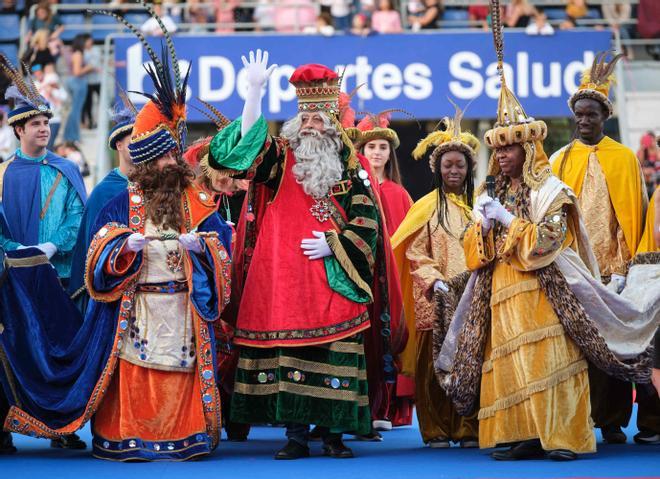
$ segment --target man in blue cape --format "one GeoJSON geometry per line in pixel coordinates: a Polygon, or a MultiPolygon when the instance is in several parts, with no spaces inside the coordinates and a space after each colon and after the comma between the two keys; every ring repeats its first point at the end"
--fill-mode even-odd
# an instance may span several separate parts
{"type": "MultiPolygon", "coordinates": [[[[69,280],[72,254],[86,199],[86,192],[82,177],[75,164],[48,151],[47,146],[51,135],[49,120],[53,114],[48,103],[38,92],[31,78],[25,78],[9,61],[5,56],[0,55],[0,66],[13,83],[7,90],[6,99],[12,101],[14,105],[8,116],[8,124],[12,127],[20,145],[14,156],[0,166],[0,247],[7,251],[30,249],[34,255],[35,248],[47,258],[56,271],[62,285],[66,286],[69,280]]],[[[74,433],[53,440],[50,446],[77,449],[85,448],[85,444],[74,433]]],[[[0,431],[0,454],[15,452],[10,433],[0,431]]],[[[0,421],[5,419],[8,409],[7,399],[0,390],[0,421]]],[[[27,323],[22,326],[29,329],[31,324],[27,323]]]]}

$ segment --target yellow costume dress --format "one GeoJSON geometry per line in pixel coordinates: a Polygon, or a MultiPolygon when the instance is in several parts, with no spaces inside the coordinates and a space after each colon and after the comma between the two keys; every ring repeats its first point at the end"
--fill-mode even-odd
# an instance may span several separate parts
{"type": "Polygon", "coordinates": [[[404,284],[404,303],[408,314],[407,321],[413,322],[416,333],[413,344],[416,348],[415,361],[415,389],[416,407],[420,430],[424,443],[439,438],[446,438],[456,441],[477,437],[478,427],[475,415],[464,417],[459,415],[437,381],[433,364],[433,327],[436,317],[433,287],[437,280],[447,281],[466,270],[464,254],[459,239],[472,218],[469,206],[457,195],[447,194],[447,231],[439,224],[437,208],[438,191],[434,190],[416,202],[392,239],[394,251],[404,284]]]}
{"type": "MultiPolygon", "coordinates": [[[[492,230],[484,239],[479,221],[469,228],[463,241],[468,269],[476,270],[495,260],[492,284],[491,321],[482,370],[479,427],[480,447],[485,448],[539,437],[544,450],[565,449],[578,453],[595,452],[595,438],[589,421],[590,409],[587,364],[581,351],[568,336],[540,286],[534,271],[551,263],[563,249],[572,246],[575,235],[565,207],[571,200],[561,192],[548,209],[543,222],[536,224],[518,216],[500,238],[495,239],[492,230]]],[[[507,201],[514,195],[507,195],[506,207],[515,213],[515,207],[507,201]]]]}

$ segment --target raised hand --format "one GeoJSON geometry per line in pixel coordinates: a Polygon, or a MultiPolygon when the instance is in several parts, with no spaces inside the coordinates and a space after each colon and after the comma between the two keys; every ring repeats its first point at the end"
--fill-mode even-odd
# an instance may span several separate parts
{"type": "Polygon", "coordinates": [[[269,55],[268,51],[262,51],[257,49],[256,54],[252,51],[249,52],[249,60],[244,56],[241,57],[242,61],[247,73],[247,80],[250,86],[259,88],[260,89],[265,85],[273,71],[278,66],[274,64],[268,67],[268,63],[269,55]]]}

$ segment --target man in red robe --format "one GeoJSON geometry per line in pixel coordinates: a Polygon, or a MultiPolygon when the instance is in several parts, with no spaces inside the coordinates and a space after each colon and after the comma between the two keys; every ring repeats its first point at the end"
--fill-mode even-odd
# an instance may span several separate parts
{"type": "Polygon", "coordinates": [[[243,264],[247,267],[236,322],[235,343],[241,347],[232,404],[232,420],[244,423],[286,423],[288,444],[275,455],[276,459],[294,459],[309,456],[308,440],[310,423],[321,427],[324,454],[339,458],[354,456],[341,440],[341,432],[369,433],[371,428],[365,347],[377,352],[382,373],[394,375],[391,350],[395,323],[386,312],[374,321],[367,311],[374,298],[388,298],[385,283],[374,289],[375,278],[386,278],[380,215],[369,174],[338,121],[339,77],[323,65],[305,65],[296,70],[289,81],[296,86],[300,113],[282,127],[281,137],[269,137],[260,106],[261,91],[274,67],[267,68],[268,54],[259,51],[244,60],[249,87],[242,117],[218,133],[211,142],[209,155],[201,162],[207,173],[245,178],[268,189],[270,200],[264,212],[257,212],[259,236],[246,232],[243,264]],[[379,327],[368,330],[377,321],[379,327]]]}

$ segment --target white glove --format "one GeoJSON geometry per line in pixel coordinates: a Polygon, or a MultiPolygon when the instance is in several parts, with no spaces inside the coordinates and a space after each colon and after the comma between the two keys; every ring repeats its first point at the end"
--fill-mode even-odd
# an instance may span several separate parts
{"type": "Polygon", "coordinates": [[[202,246],[197,235],[194,233],[187,233],[179,235],[178,242],[187,250],[197,253],[202,253],[202,246]]]}
{"type": "Polygon", "coordinates": [[[516,218],[498,201],[500,200],[495,199],[485,205],[486,217],[491,220],[495,220],[501,223],[505,226],[508,227],[512,222],[516,218]]]}
{"type": "Polygon", "coordinates": [[[476,213],[477,218],[482,220],[482,235],[486,236],[492,228],[493,224],[492,220],[488,219],[486,215],[485,205],[494,200],[488,196],[481,196],[478,197],[473,209],[476,213]]]}
{"type": "Polygon", "coordinates": [[[128,238],[126,245],[126,249],[131,252],[139,252],[148,244],[149,240],[143,235],[139,233],[132,233],[128,238]]]}
{"type": "Polygon", "coordinates": [[[314,239],[302,239],[301,246],[304,255],[308,256],[310,260],[320,259],[332,255],[333,253],[328,244],[324,232],[313,231],[314,239]]]}
{"type": "Polygon", "coordinates": [[[245,136],[250,129],[261,115],[261,91],[264,86],[277,65],[267,66],[269,57],[268,51],[264,51],[262,56],[262,52],[259,48],[256,53],[249,51],[249,62],[244,55],[241,59],[247,74],[248,89],[241,119],[241,135],[245,136]]]}
{"type": "Polygon", "coordinates": [[[626,277],[618,274],[612,274],[611,279],[607,286],[607,288],[614,292],[618,294],[622,292],[626,284],[626,277]]]}
{"type": "Polygon", "coordinates": [[[42,251],[47,257],[49,260],[56,254],[58,249],[57,248],[52,242],[46,242],[36,245],[35,247],[42,251]]]}
{"type": "Polygon", "coordinates": [[[27,248],[32,247],[30,246],[21,245],[16,248],[18,250],[28,249],[27,248]]]}
{"type": "Polygon", "coordinates": [[[445,282],[441,280],[437,280],[434,284],[433,287],[433,291],[436,292],[438,291],[449,292],[449,288],[445,282]]]}

